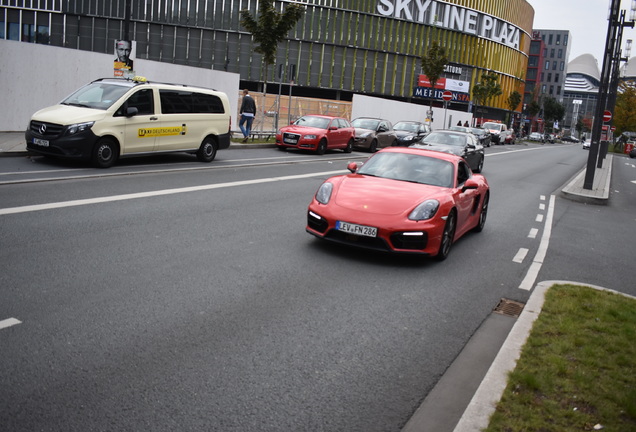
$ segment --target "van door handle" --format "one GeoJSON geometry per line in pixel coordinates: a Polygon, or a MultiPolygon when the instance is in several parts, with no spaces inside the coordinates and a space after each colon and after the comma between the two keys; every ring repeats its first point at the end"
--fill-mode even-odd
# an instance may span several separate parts
{"type": "Polygon", "coordinates": [[[153,116],[151,117],[150,118],[151,121],[155,121],[158,120],[158,117],[153,116]]]}

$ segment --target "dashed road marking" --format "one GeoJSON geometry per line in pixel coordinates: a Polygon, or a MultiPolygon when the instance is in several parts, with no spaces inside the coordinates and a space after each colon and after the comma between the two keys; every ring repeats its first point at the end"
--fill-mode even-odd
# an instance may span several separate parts
{"type": "Polygon", "coordinates": [[[518,289],[531,290],[537,278],[545,258],[549,244],[551,234],[553,215],[554,217],[555,196],[551,194],[545,223],[542,236],[539,247],[531,265],[524,279],[518,289]]]}
{"type": "Polygon", "coordinates": [[[524,248],[520,248],[517,253],[513,259],[513,262],[520,263],[522,263],[526,256],[529,251],[528,249],[524,248]]]}
{"type": "Polygon", "coordinates": [[[0,321],[0,329],[8,328],[9,327],[19,324],[22,322],[14,318],[10,318],[8,319],[7,319],[0,321]]]}
{"type": "Polygon", "coordinates": [[[535,239],[538,233],[538,229],[536,228],[532,228],[529,233],[528,238],[535,239]]]}

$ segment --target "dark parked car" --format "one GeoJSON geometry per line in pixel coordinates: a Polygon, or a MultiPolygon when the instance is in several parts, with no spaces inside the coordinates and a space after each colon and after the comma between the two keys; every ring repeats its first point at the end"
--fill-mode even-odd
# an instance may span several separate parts
{"type": "Polygon", "coordinates": [[[491,143],[491,136],[490,132],[484,129],[480,128],[471,128],[471,132],[478,138],[481,145],[485,147],[490,147],[491,143]]]}
{"type": "Polygon", "coordinates": [[[636,158],[636,147],[633,147],[629,154],[630,158],[636,158]]]}
{"type": "Polygon", "coordinates": [[[409,146],[420,140],[428,134],[431,130],[429,125],[421,122],[413,121],[399,121],[392,127],[397,136],[397,146],[409,146]]]}
{"type": "Polygon", "coordinates": [[[391,123],[387,120],[375,118],[360,117],[350,122],[355,129],[355,136],[354,147],[368,150],[374,152],[381,148],[397,145],[397,136],[392,127],[391,123]]]}
{"type": "Polygon", "coordinates": [[[470,133],[448,130],[433,131],[419,142],[410,147],[440,151],[457,155],[463,157],[467,162],[473,172],[478,173],[482,172],[485,156],[483,147],[479,142],[476,136],[470,133]]]}
{"type": "Polygon", "coordinates": [[[560,139],[564,142],[566,142],[579,143],[579,139],[576,138],[571,136],[564,136],[560,139]]]}

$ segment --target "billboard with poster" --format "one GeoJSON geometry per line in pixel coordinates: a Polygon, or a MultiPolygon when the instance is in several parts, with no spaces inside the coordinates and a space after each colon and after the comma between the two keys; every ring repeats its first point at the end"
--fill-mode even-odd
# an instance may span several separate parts
{"type": "Polygon", "coordinates": [[[135,41],[125,40],[115,40],[114,53],[115,57],[114,62],[114,77],[126,77],[134,75],[133,61],[135,57],[135,49],[136,45],[135,41]]]}

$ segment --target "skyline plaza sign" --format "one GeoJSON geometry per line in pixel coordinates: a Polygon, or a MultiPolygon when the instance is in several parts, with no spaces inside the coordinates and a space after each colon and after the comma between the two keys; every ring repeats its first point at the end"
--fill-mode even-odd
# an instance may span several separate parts
{"type": "Polygon", "coordinates": [[[520,46],[521,29],[504,20],[475,10],[442,1],[432,0],[378,0],[377,9],[378,13],[384,16],[391,16],[397,19],[401,19],[473,35],[497,42],[518,50],[520,46]]]}

